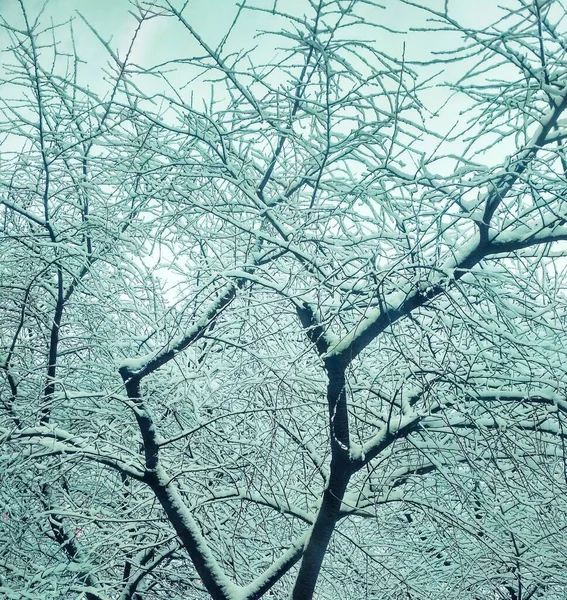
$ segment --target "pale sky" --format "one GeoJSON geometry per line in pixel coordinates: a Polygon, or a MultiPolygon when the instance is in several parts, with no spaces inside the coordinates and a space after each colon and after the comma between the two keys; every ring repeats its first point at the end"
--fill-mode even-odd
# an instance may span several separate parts
{"type": "MultiPolygon", "coordinates": [[[[132,5],[126,0],[47,0],[42,20],[45,26],[74,19],[73,26],[78,53],[83,60],[81,82],[103,97],[110,87],[104,80],[104,73],[109,57],[102,44],[76,14],[80,12],[123,59],[137,24],[129,11],[132,5]]],[[[454,48],[461,43],[458,34],[410,32],[410,28],[427,26],[427,14],[404,4],[399,0],[381,0],[386,9],[360,4],[368,20],[405,33],[397,36],[382,29],[350,31],[353,37],[363,37],[391,56],[401,58],[404,46],[406,60],[429,60],[435,50],[454,48]]],[[[205,54],[190,34],[173,19],[155,19],[144,24],[130,61],[148,68],[172,59],[205,54]]],[[[216,48],[228,30],[238,10],[239,0],[189,0],[184,16],[212,48],[216,48]]],[[[276,55],[273,39],[270,46],[265,37],[254,38],[261,29],[278,29],[284,23],[262,12],[246,11],[225,46],[224,53],[238,51],[258,45],[257,56],[262,63],[276,55]]],[[[498,12],[494,0],[453,0],[448,4],[453,17],[470,26],[479,27],[497,20],[498,12]]],[[[439,118],[431,118],[428,127],[443,135],[450,131],[457,122],[462,129],[467,116],[461,116],[462,98],[445,106],[439,118]]],[[[464,144],[460,139],[445,145],[438,153],[438,140],[430,138],[419,147],[430,155],[453,154],[459,155],[464,144]]],[[[21,26],[22,18],[18,0],[0,0],[0,15],[16,27],[21,26]]],[[[184,88],[188,75],[185,67],[185,75],[178,79],[180,93],[189,101],[189,94],[206,97],[210,91],[210,84],[195,82],[184,88]]],[[[313,13],[308,0],[277,0],[277,9],[297,15],[313,13]]],[[[446,101],[447,91],[433,90],[424,96],[430,110],[436,110],[446,101]]],[[[34,20],[44,4],[43,0],[23,0],[30,20],[34,20]]],[[[504,156],[501,147],[478,158],[493,166],[502,163],[504,156]]],[[[59,53],[71,50],[68,26],[58,30],[59,53]]],[[[443,78],[454,79],[463,72],[463,64],[442,66],[443,78]]],[[[453,169],[453,162],[444,159],[433,163],[432,173],[442,173],[453,169]]],[[[275,0],[246,0],[247,4],[271,8],[275,0]]],[[[442,9],[444,0],[419,0],[425,6],[442,9]]],[[[44,67],[49,64],[50,48],[41,50],[44,67]]],[[[6,34],[0,31],[0,49],[7,46],[6,34]]],[[[0,97],[6,98],[6,85],[0,91],[0,97]]],[[[502,0],[509,7],[514,0],[502,0]]],[[[5,53],[0,63],[10,59],[5,53]]],[[[181,6],[181,0],[176,0],[176,6],[181,6]]]]}
{"type": "MultiPolygon", "coordinates": [[[[79,11],[105,39],[110,40],[113,48],[125,50],[137,23],[129,13],[131,6],[129,0],[47,0],[42,20],[46,25],[52,17],[56,23],[75,17],[79,11]]],[[[189,0],[184,14],[198,32],[211,46],[216,47],[228,29],[238,9],[239,0],[189,0]]],[[[136,47],[135,59],[145,63],[156,62],[168,56],[181,56],[191,42],[188,35],[170,21],[167,27],[162,19],[144,25],[143,32],[136,47]]],[[[405,5],[398,0],[382,0],[383,9],[361,5],[362,11],[370,20],[401,31],[407,31],[411,27],[424,27],[426,14],[405,5]]],[[[390,36],[386,31],[376,32],[376,44],[395,56],[400,56],[405,41],[407,59],[422,58],[429,54],[435,41],[442,45],[439,37],[412,32],[402,36],[390,36]]],[[[247,11],[231,35],[227,48],[241,49],[262,41],[254,40],[254,33],[278,22],[265,13],[247,11]]],[[[454,16],[476,26],[491,22],[496,14],[494,0],[453,0],[449,5],[454,16]]],[[[99,43],[83,24],[76,18],[76,34],[80,53],[89,63],[103,57],[99,43]]],[[[297,15],[313,13],[307,0],[276,0],[278,9],[297,15]]],[[[21,21],[19,0],[0,0],[0,14],[11,23],[17,24],[21,21]]],[[[44,4],[44,0],[23,0],[31,20],[36,16],[44,4]]],[[[270,8],[274,5],[274,0],[248,0],[246,4],[270,8]]],[[[420,0],[424,6],[442,8],[443,0],[420,0]]],[[[182,3],[177,0],[177,7],[182,3]]]]}
{"type": "MultiPolygon", "coordinates": [[[[131,3],[127,0],[47,0],[41,22],[47,26],[52,18],[55,23],[74,19],[73,26],[78,52],[84,62],[81,68],[82,82],[102,96],[108,88],[104,83],[103,70],[108,62],[108,55],[102,44],[76,14],[80,12],[123,59],[137,24],[130,13],[131,3]]],[[[422,33],[408,30],[427,25],[427,14],[396,0],[381,0],[384,10],[361,2],[359,6],[368,20],[407,33],[396,36],[383,29],[351,30],[353,37],[360,36],[395,58],[401,58],[405,43],[405,56],[408,61],[429,59],[435,50],[451,48],[460,43],[459,35],[422,33]]],[[[144,24],[133,51],[130,62],[150,67],[171,59],[204,54],[197,43],[181,25],[172,19],[155,19],[144,24]]],[[[216,48],[230,26],[238,9],[239,0],[189,0],[184,16],[211,47],[216,48]]],[[[224,48],[224,53],[238,51],[258,45],[257,56],[263,62],[276,55],[273,38],[254,37],[261,30],[290,25],[265,13],[244,10],[243,16],[233,31],[224,48]]],[[[476,27],[492,22],[499,16],[494,0],[452,0],[449,4],[450,12],[455,18],[476,27]]],[[[314,13],[308,0],[276,0],[278,10],[298,15],[314,13]]],[[[0,15],[16,26],[21,26],[22,18],[18,0],[0,0],[0,15]]],[[[456,121],[462,121],[458,105],[448,105],[443,112],[443,118],[432,124],[438,131],[448,132],[456,121]]],[[[179,88],[185,94],[206,97],[210,92],[210,84],[195,82],[187,88],[183,86],[189,78],[185,65],[185,74],[178,77],[179,88]]],[[[425,96],[431,110],[436,110],[446,100],[446,93],[434,89],[425,96]]],[[[70,51],[69,26],[58,29],[59,52],[70,51]]],[[[30,20],[35,18],[44,4],[43,0],[23,0],[30,20]]],[[[450,79],[462,73],[463,65],[445,65],[443,76],[450,79]]],[[[275,0],[246,0],[246,4],[271,9],[275,0]]],[[[426,6],[442,9],[445,0],[416,0],[426,6]]],[[[6,36],[0,32],[0,47],[6,48],[6,36]]],[[[49,49],[43,49],[42,59],[49,56],[49,49]]],[[[181,6],[181,0],[175,0],[175,6],[181,6]]],[[[513,0],[503,0],[508,6],[513,0]]]]}

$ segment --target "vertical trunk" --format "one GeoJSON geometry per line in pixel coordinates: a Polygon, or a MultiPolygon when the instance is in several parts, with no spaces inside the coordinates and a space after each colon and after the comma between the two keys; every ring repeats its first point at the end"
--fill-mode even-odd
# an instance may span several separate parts
{"type": "Polygon", "coordinates": [[[313,595],[322,564],[337,521],[340,515],[340,509],[350,476],[350,471],[346,462],[337,464],[338,461],[331,461],[331,474],[328,486],[324,493],[322,503],[308,542],[305,548],[300,568],[294,587],[292,596],[293,600],[311,600],[313,595]]]}
{"type": "Polygon", "coordinates": [[[329,426],[331,457],[329,481],[323,495],[321,506],[304,551],[303,557],[292,595],[293,600],[311,600],[313,595],[324,557],[340,514],[341,505],[352,471],[348,450],[350,442],[346,392],[345,372],[347,364],[342,358],[333,357],[325,360],[325,367],[329,380],[327,390],[327,397],[329,413],[329,426]]]}
{"type": "Polygon", "coordinates": [[[50,339],[48,351],[48,361],[45,388],[44,387],[43,398],[44,404],[40,412],[40,425],[48,425],[50,420],[53,396],[56,388],[56,378],[58,354],[58,349],[60,338],[60,330],[65,303],[63,291],[63,276],[60,266],[57,269],[57,279],[58,283],[57,288],[58,292],[53,321],[50,333],[50,339]]]}

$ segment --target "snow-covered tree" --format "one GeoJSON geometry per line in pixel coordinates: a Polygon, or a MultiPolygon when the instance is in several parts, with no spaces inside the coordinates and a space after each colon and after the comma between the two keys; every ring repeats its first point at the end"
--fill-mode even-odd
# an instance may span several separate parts
{"type": "Polygon", "coordinates": [[[565,293],[567,85],[566,7],[562,1],[507,0],[500,8],[482,0],[471,17],[460,2],[334,0],[227,3],[235,18],[215,41],[200,34],[189,3],[160,0],[131,3],[132,39],[119,50],[85,19],[49,19],[48,7],[21,0],[18,11],[2,22],[5,45],[0,114],[0,307],[0,455],[0,592],[9,598],[83,598],[97,600],[310,598],[397,599],[561,598],[567,582],[566,367],[567,299],[565,293]],[[109,60],[102,76],[80,58],[79,42],[89,36],[109,60]],[[173,43],[140,54],[148,33],[173,43]],[[251,22],[257,23],[255,40],[247,38],[251,22]]]}

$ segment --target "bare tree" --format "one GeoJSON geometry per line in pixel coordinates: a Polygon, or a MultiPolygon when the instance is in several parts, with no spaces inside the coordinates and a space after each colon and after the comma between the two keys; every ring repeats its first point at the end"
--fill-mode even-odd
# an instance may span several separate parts
{"type": "Polygon", "coordinates": [[[218,44],[201,37],[187,6],[167,0],[132,4],[133,33],[128,48],[117,50],[83,18],[58,26],[21,0],[19,17],[3,24],[11,57],[4,67],[0,175],[1,232],[0,431],[2,443],[0,591],[12,598],[146,599],[208,597],[225,600],[272,598],[560,598],[566,585],[565,356],[565,119],[567,81],[563,2],[512,0],[487,12],[493,25],[469,23],[456,2],[428,8],[406,0],[387,2],[417,24],[409,39],[431,40],[431,53],[406,46],[387,12],[370,0],[235,5],[234,22],[218,44]],[[147,64],[134,59],[138,42],[150,24],[196,51],[147,64]],[[74,39],[89,34],[109,58],[103,81],[86,80],[74,39]],[[256,48],[245,47],[233,37],[248,15],[264,19],[256,48]]]}

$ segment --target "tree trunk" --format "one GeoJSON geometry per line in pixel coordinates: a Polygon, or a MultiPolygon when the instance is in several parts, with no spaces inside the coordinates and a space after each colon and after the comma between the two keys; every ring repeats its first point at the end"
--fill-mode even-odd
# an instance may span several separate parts
{"type": "Polygon", "coordinates": [[[340,515],[340,509],[351,473],[347,463],[348,459],[340,461],[331,460],[331,474],[328,486],[324,493],[322,503],[308,542],[306,546],[297,578],[294,587],[292,596],[293,600],[311,600],[313,595],[322,564],[325,555],[337,521],[340,515]]]}

